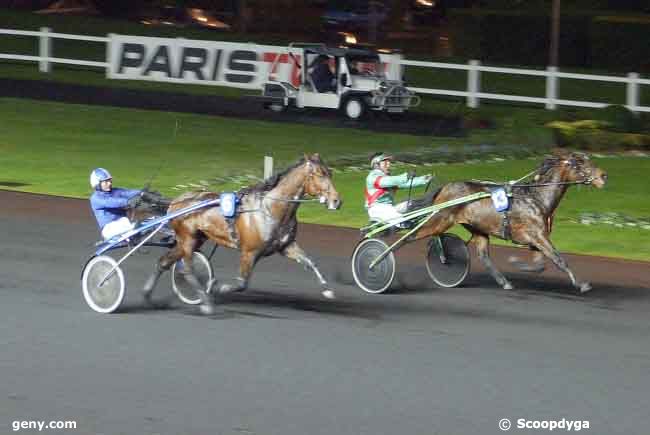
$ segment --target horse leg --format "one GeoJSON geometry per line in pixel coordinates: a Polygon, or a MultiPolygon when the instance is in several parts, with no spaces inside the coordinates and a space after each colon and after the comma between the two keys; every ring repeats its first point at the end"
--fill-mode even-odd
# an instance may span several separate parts
{"type": "Polygon", "coordinates": [[[489,255],[489,237],[478,233],[472,233],[472,237],[470,241],[474,241],[478,257],[489,273],[503,289],[510,290],[514,287],[495,266],[492,261],[489,255]]]}
{"type": "Polygon", "coordinates": [[[323,289],[321,294],[328,299],[335,299],[335,292],[331,289],[316,265],[316,264],[304,251],[296,242],[291,242],[281,253],[288,258],[295,260],[298,264],[304,264],[306,268],[312,269],[323,289]]]}
{"type": "Polygon", "coordinates": [[[586,281],[579,282],[568,266],[568,263],[560,255],[553,245],[550,240],[543,236],[533,237],[532,240],[533,245],[538,249],[556,265],[561,270],[567,273],[574,287],[578,289],[582,293],[589,292],[592,288],[590,283],[586,281]]]}
{"type": "Polygon", "coordinates": [[[408,241],[410,242],[441,234],[454,225],[455,216],[449,209],[443,209],[431,217],[408,241]]]}
{"type": "Polygon", "coordinates": [[[159,261],[155,264],[153,273],[148,278],[143,287],[142,291],[146,302],[150,303],[152,294],[159,279],[164,272],[170,269],[171,265],[178,261],[183,256],[183,252],[179,245],[176,246],[160,257],[159,261]]]}
{"type": "Polygon", "coordinates": [[[511,256],[508,260],[513,266],[522,271],[525,272],[542,273],[545,269],[545,257],[543,253],[536,248],[532,247],[531,246],[531,250],[534,250],[531,263],[528,263],[516,256],[511,256]]]}
{"type": "Polygon", "coordinates": [[[180,237],[177,241],[175,248],[166,255],[161,262],[162,266],[168,268],[182,257],[184,264],[182,272],[184,278],[197,293],[201,300],[200,310],[203,314],[210,315],[215,313],[215,307],[212,300],[200,282],[193,273],[193,252],[204,242],[204,238],[189,235],[184,237],[180,237]]]}
{"type": "Polygon", "coordinates": [[[240,256],[240,276],[233,279],[233,283],[224,283],[219,286],[219,294],[224,294],[233,292],[244,291],[248,286],[248,281],[252,273],[253,266],[255,265],[257,258],[257,253],[252,251],[241,251],[240,256]]]}

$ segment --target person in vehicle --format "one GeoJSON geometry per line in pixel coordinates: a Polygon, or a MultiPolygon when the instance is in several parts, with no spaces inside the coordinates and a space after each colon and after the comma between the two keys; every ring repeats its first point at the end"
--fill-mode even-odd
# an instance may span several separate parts
{"type": "Polygon", "coordinates": [[[408,206],[408,201],[404,201],[394,205],[394,194],[397,189],[423,186],[428,184],[432,177],[431,175],[417,176],[413,174],[404,173],[396,176],[391,176],[391,163],[394,157],[381,151],[372,155],[370,164],[371,170],[366,179],[365,196],[365,204],[370,220],[389,223],[400,219],[407,210],[408,206]]]}
{"type": "Polygon", "coordinates": [[[146,192],[142,190],[133,190],[113,187],[111,174],[105,168],[95,168],[90,175],[90,184],[94,191],[90,198],[90,204],[103,238],[106,240],[114,236],[125,232],[131,230],[135,227],[135,223],[131,222],[127,216],[127,209],[135,204],[138,199],[146,196],[146,192]]]}
{"type": "Polygon", "coordinates": [[[328,92],[332,92],[336,91],[336,83],[335,68],[330,62],[330,58],[325,55],[319,55],[315,61],[311,76],[312,80],[317,91],[321,93],[328,92]]]}

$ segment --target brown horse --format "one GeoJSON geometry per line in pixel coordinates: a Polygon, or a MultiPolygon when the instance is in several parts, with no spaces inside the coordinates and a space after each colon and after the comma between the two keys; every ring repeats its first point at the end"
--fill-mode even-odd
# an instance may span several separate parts
{"type": "MultiPolygon", "coordinates": [[[[586,154],[561,151],[544,160],[542,164],[535,172],[535,182],[531,184],[515,184],[511,186],[512,194],[510,208],[504,212],[497,212],[490,197],[444,209],[433,216],[416,234],[414,240],[441,234],[455,224],[462,224],[472,235],[470,241],[475,243],[478,256],[492,277],[505,289],[512,289],[511,283],[496,269],[489,256],[489,236],[494,236],[521,245],[525,245],[534,250],[533,267],[519,263],[515,265],[526,271],[542,271],[544,267],[544,257],[548,258],[560,269],[568,274],[573,285],[582,292],[590,291],[590,283],[578,281],[566,262],[550,241],[553,215],[569,186],[575,184],[592,185],[601,189],[607,182],[607,173],[595,165],[586,154]]],[[[454,182],[445,185],[440,189],[418,200],[416,206],[421,206],[441,203],[495,187],[488,184],[476,182],[454,182]]]]}
{"type": "MultiPolygon", "coordinates": [[[[172,220],[171,225],[176,234],[177,245],[161,257],[154,272],[146,283],[143,291],[148,299],[163,271],[167,270],[177,261],[182,258],[187,266],[183,269],[187,280],[198,292],[201,298],[201,311],[206,314],[214,313],[214,305],[209,294],[214,282],[210,282],[205,290],[192,272],[192,254],[208,239],[214,241],[217,245],[240,250],[240,274],[233,282],[220,284],[218,294],[246,290],[254,266],[260,258],[278,253],[305,265],[314,272],[323,289],[322,293],[325,298],[334,298],[334,294],[313,261],[296,242],[297,224],[296,212],[304,196],[318,197],[331,211],[340,208],[341,201],[332,181],[330,171],[317,153],[301,160],[283,172],[260,184],[241,190],[238,194],[240,201],[238,214],[232,218],[224,218],[219,207],[208,207],[172,220]]],[[[217,193],[204,192],[184,194],[175,199],[169,208],[171,212],[190,206],[198,202],[219,197],[217,193]]]]}

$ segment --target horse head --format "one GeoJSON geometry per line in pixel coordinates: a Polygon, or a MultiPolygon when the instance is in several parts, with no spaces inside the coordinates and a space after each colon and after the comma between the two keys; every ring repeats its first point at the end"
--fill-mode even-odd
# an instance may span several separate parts
{"type": "Polygon", "coordinates": [[[554,174],[559,174],[559,178],[562,182],[569,183],[593,185],[598,188],[604,187],[607,181],[608,176],[606,171],[596,166],[586,153],[576,152],[570,152],[562,150],[554,153],[552,157],[545,159],[540,168],[536,177],[536,180],[551,178],[554,174]]]}
{"type": "Polygon", "coordinates": [[[304,162],[305,178],[304,189],[304,193],[311,196],[319,197],[321,203],[326,204],[329,210],[336,210],[340,208],[342,202],[338,193],[331,179],[332,175],[331,171],[321,159],[317,153],[310,156],[305,155],[304,162]]]}

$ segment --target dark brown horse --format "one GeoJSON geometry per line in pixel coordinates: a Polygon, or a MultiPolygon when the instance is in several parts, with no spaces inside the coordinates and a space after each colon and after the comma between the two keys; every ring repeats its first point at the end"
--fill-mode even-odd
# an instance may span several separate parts
{"type": "MultiPolygon", "coordinates": [[[[232,218],[224,218],[219,207],[208,207],[172,220],[171,225],[176,234],[177,245],[159,259],[155,270],[143,289],[146,297],[150,296],[162,272],[169,269],[175,262],[182,258],[185,263],[186,280],[198,291],[201,298],[201,311],[206,314],[214,313],[214,305],[209,294],[214,282],[210,282],[205,290],[192,272],[192,255],[208,238],[218,245],[240,250],[240,274],[233,282],[220,284],[217,293],[222,294],[246,289],[254,266],[260,258],[278,253],[305,265],[314,272],[323,289],[322,293],[325,298],[334,298],[334,293],[314,263],[296,242],[297,224],[296,212],[304,196],[316,197],[332,211],[340,207],[341,201],[332,181],[330,171],[317,153],[301,160],[290,168],[266,181],[238,192],[241,200],[238,214],[232,218]]],[[[218,193],[202,192],[181,195],[172,202],[169,213],[205,200],[217,198],[218,193]]]]}
{"type": "MultiPolygon", "coordinates": [[[[533,266],[517,264],[524,271],[540,271],[544,269],[544,257],[548,258],[560,269],[568,274],[573,285],[582,292],[590,291],[591,287],[587,281],[578,281],[566,262],[550,241],[553,215],[569,186],[576,184],[592,185],[601,189],[607,182],[607,172],[597,167],[584,153],[571,153],[562,151],[544,160],[542,164],[535,172],[534,182],[530,184],[512,184],[512,196],[509,210],[505,212],[497,212],[490,197],[444,209],[432,217],[415,235],[415,240],[441,234],[455,224],[462,224],[472,235],[471,240],[476,246],[478,256],[492,277],[505,289],[511,289],[512,285],[496,268],[488,255],[489,237],[494,236],[521,245],[525,245],[534,250],[533,266]]],[[[454,182],[445,185],[438,191],[419,200],[418,206],[437,204],[482,191],[490,191],[491,185],[477,182],[454,182]]]]}

